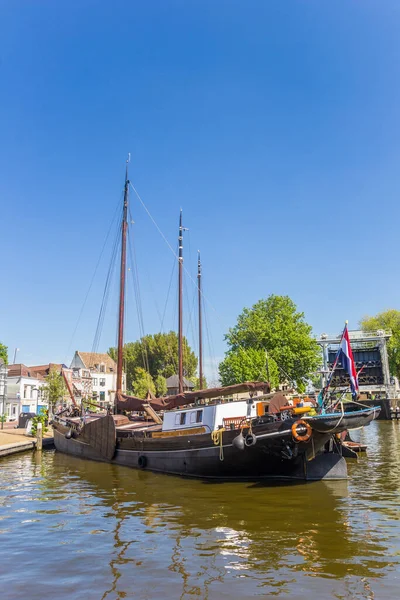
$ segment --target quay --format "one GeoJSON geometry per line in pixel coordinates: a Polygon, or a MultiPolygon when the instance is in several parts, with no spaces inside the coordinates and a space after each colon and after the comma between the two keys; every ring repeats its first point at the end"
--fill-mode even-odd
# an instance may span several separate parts
{"type": "MultiPolygon", "coordinates": [[[[26,429],[18,429],[7,427],[0,429],[0,458],[4,456],[35,449],[37,441],[35,437],[26,436],[26,429]]],[[[43,436],[43,447],[52,447],[54,442],[51,429],[43,436]]]]}

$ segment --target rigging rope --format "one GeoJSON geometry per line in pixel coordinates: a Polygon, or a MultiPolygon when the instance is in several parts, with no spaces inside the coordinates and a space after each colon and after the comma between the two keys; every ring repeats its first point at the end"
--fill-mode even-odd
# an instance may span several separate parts
{"type": "Polygon", "coordinates": [[[119,212],[121,200],[119,199],[112,219],[108,230],[98,259],[83,302],[78,317],[75,327],[72,333],[66,355],[65,364],[67,363],[70,350],[77,330],[79,325],[91,290],[103,255],[111,232],[113,227],[114,227],[116,218],[119,212]]]}

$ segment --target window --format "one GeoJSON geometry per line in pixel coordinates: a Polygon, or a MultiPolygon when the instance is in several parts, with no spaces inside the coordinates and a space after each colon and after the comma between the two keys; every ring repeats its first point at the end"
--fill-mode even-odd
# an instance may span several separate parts
{"type": "Polygon", "coordinates": [[[105,386],[106,382],[106,379],[104,378],[100,378],[99,383],[100,381],[100,386],[105,386]]]}
{"type": "Polygon", "coordinates": [[[105,393],[106,392],[102,391],[100,393],[100,402],[104,402],[105,400],[105,393]]]}
{"type": "Polygon", "coordinates": [[[93,378],[93,385],[96,386],[98,385],[98,380],[97,378],[93,378]]]}
{"type": "Polygon", "coordinates": [[[16,406],[13,406],[12,409],[12,414],[15,415],[16,413],[16,406]]]}
{"type": "Polygon", "coordinates": [[[102,364],[100,366],[100,373],[105,373],[105,366],[106,365],[102,364]]]}
{"type": "Polygon", "coordinates": [[[85,378],[91,377],[90,376],[90,375],[89,371],[85,370],[83,370],[82,373],[82,377],[85,378]]]}
{"type": "Polygon", "coordinates": [[[194,411],[190,413],[190,423],[193,424],[191,423],[196,423],[196,411],[194,411]]]}
{"type": "Polygon", "coordinates": [[[180,425],[184,425],[186,422],[186,411],[185,413],[181,413],[180,416],[180,425]]]}
{"type": "Polygon", "coordinates": [[[203,410],[197,410],[196,413],[196,423],[202,423],[203,417],[203,410]]]}
{"type": "Polygon", "coordinates": [[[25,385],[24,384],[24,388],[23,397],[26,398],[27,398],[27,387],[29,386],[25,385]]]}
{"type": "Polygon", "coordinates": [[[175,419],[175,425],[179,425],[180,423],[180,414],[176,414],[175,419]]]}

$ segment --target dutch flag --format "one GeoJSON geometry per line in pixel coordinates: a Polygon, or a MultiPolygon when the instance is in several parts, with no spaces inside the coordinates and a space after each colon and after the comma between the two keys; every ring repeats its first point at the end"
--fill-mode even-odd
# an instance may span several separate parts
{"type": "Polygon", "coordinates": [[[349,376],[352,393],[353,397],[357,395],[359,391],[358,378],[355,364],[351,347],[347,324],[346,325],[342,337],[340,344],[339,351],[340,356],[344,370],[346,370],[349,376]]]}

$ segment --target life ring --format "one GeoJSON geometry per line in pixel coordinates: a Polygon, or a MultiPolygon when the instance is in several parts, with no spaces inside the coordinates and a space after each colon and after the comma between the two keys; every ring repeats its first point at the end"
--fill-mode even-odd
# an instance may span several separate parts
{"type": "Polygon", "coordinates": [[[312,429],[310,425],[307,421],[301,419],[292,424],[291,430],[293,438],[298,442],[307,442],[311,437],[312,433],[312,429]],[[299,426],[304,427],[306,428],[306,432],[303,435],[299,434],[297,430],[299,426]]]}
{"type": "Polygon", "coordinates": [[[147,460],[146,456],[142,455],[138,457],[138,466],[142,469],[144,469],[147,465],[147,460]]]}

